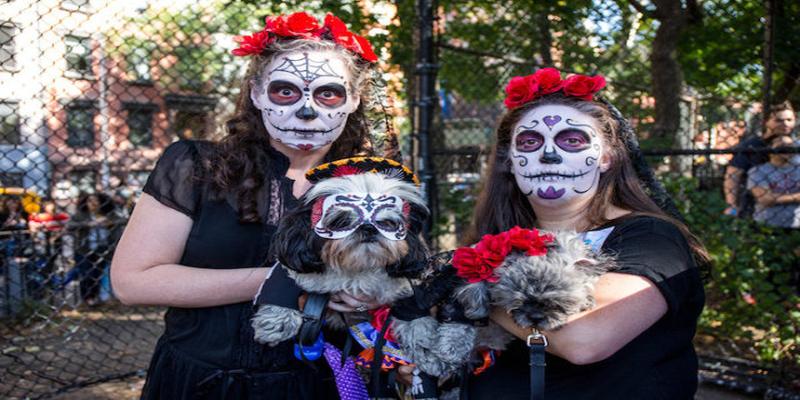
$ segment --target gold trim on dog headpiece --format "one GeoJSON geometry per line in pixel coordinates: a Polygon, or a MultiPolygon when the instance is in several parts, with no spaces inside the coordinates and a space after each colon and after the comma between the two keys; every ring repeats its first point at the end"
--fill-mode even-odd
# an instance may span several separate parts
{"type": "Polygon", "coordinates": [[[343,159],[324,164],[307,171],[305,175],[307,180],[312,183],[315,183],[325,179],[372,172],[398,178],[402,180],[413,184],[419,186],[420,182],[416,175],[409,168],[398,162],[390,159],[379,157],[355,157],[351,158],[343,159]]]}

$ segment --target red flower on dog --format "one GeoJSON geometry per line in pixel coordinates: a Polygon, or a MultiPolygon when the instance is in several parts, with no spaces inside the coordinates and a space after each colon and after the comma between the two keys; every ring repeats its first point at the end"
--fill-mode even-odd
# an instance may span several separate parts
{"type": "Polygon", "coordinates": [[[594,94],[595,94],[605,87],[606,83],[605,78],[599,75],[591,77],[584,75],[572,75],[564,81],[564,86],[563,90],[566,95],[577,97],[590,102],[593,98],[594,94]]]}
{"type": "Polygon", "coordinates": [[[495,269],[501,265],[510,252],[515,251],[522,252],[529,256],[539,256],[547,254],[547,245],[554,240],[553,236],[548,234],[542,236],[537,229],[526,229],[515,227],[510,230],[496,235],[484,235],[480,241],[473,247],[464,247],[457,249],[454,253],[452,263],[456,271],[456,275],[464,279],[469,283],[475,283],[483,281],[496,282],[500,279],[494,273],[495,269]]]}

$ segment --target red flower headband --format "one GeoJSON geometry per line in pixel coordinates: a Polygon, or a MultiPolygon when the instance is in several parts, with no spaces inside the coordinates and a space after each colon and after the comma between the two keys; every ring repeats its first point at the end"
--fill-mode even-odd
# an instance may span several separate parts
{"type": "Polygon", "coordinates": [[[506,97],[504,103],[510,111],[542,96],[561,91],[566,95],[589,101],[593,100],[594,95],[607,85],[605,79],[602,75],[591,76],[576,74],[570,76],[562,81],[560,71],[554,68],[543,68],[530,75],[513,77],[505,87],[506,97]]]}
{"type": "Polygon", "coordinates": [[[325,40],[331,40],[369,62],[376,62],[378,58],[374,52],[368,40],[361,36],[350,32],[342,20],[328,12],[322,27],[316,18],[304,12],[299,12],[289,15],[271,16],[267,17],[264,30],[245,36],[238,36],[233,39],[240,45],[231,52],[237,56],[259,55],[266,47],[280,38],[295,38],[325,40]]]}
{"type": "Polygon", "coordinates": [[[493,235],[484,235],[480,241],[473,247],[466,247],[458,248],[454,253],[452,263],[456,270],[456,275],[467,280],[468,283],[475,283],[483,281],[497,282],[499,278],[494,274],[494,270],[500,266],[508,255],[513,250],[522,252],[529,256],[542,256],[547,254],[547,245],[555,240],[551,234],[542,234],[536,229],[524,229],[516,226],[508,231],[493,235]]]}

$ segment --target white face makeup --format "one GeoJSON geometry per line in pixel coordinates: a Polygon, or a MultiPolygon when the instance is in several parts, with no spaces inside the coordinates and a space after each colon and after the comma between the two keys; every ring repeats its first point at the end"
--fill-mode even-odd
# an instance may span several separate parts
{"type": "Polygon", "coordinates": [[[532,203],[548,206],[561,205],[578,198],[590,198],[596,192],[600,174],[608,169],[609,165],[602,157],[603,147],[599,128],[593,118],[571,107],[560,105],[545,105],[533,109],[524,114],[513,128],[510,152],[513,172],[518,186],[532,203]]]}
{"type": "Polygon", "coordinates": [[[327,239],[340,239],[348,236],[353,233],[362,225],[372,225],[381,235],[390,240],[402,240],[407,236],[406,221],[407,217],[403,201],[400,197],[386,194],[366,193],[349,193],[329,196],[315,204],[312,216],[312,224],[317,235],[327,239]]]}
{"type": "Polygon", "coordinates": [[[343,59],[335,53],[324,51],[287,52],[277,56],[266,66],[262,82],[254,82],[251,91],[251,98],[255,106],[261,110],[264,124],[271,138],[289,147],[306,151],[316,150],[330,144],[338,138],[343,131],[349,114],[355,111],[359,103],[359,97],[349,89],[353,79],[343,59]]]}

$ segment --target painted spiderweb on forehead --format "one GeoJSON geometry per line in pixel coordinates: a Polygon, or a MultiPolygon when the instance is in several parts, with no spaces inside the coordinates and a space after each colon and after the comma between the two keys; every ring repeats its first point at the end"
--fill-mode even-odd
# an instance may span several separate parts
{"type": "Polygon", "coordinates": [[[291,58],[285,57],[282,63],[272,72],[285,72],[298,77],[307,83],[322,77],[332,77],[341,78],[341,76],[334,71],[327,60],[323,61],[316,61],[309,59],[307,55],[299,58],[291,58]]]}

